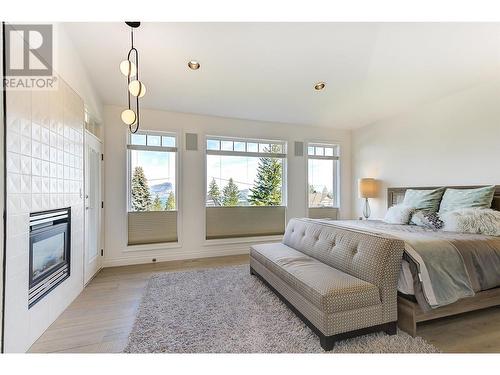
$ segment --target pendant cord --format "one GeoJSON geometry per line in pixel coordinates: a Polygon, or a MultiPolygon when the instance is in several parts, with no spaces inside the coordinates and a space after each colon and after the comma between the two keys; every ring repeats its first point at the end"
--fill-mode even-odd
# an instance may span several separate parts
{"type": "MultiPolygon", "coordinates": [[[[132,64],[131,59],[132,52],[134,52],[135,57],[136,73],[136,80],[139,80],[139,58],[137,49],[134,46],[134,38],[133,27],[131,27],[131,48],[128,53],[127,59],[128,59],[130,65],[132,64]]],[[[129,124],[129,129],[132,134],[135,134],[139,129],[139,98],[137,95],[136,100],[136,113],[135,130],[134,128],[134,124],[129,124]]],[[[127,77],[127,93],[128,109],[131,110],[131,94],[128,86],[130,85],[131,79],[130,73],[127,77]]],[[[130,70],[131,72],[131,65],[130,70]]]]}

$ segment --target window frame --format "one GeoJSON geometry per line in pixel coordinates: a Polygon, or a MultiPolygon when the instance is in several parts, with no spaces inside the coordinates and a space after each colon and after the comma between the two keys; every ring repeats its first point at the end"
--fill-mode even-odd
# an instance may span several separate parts
{"type": "MultiPolygon", "coordinates": [[[[281,189],[282,199],[281,204],[276,206],[265,206],[268,207],[283,207],[287,208],[288,204],[287,188],[288,180],[288,172],[287,168],[288,160],[288,141],[283,139],[279,140],[273,139],[262,139],[250,137],[238,137],[214,135],[205,134],[203,143],[204,159],[204,193],[203,200],[205,209],[211,207],[206,204],[207,200],[208,188],[207,177],[208,179],[207,155],[233,156],[266,157],[274,157],[282,159],[282,185],[281,189]],[[222,146],[221,144],[219,150],[209,150],[207,146],[208,140],[233,141],[233,150],[234,150],[234,142],[261,143],[277,144],[282,146],[282,153],[270,153],[239,151],[230,151],[221,150],[222,146]]],[[[236,207],[248,207],[246,206],[233,206],[236,207]]],[[[209,241],[216,241],[214,240],[206,240],[209,241]]]]}
{"type": "MultiPolygon", "coordinates": [[[[175,138],[175,147],[156,146],[138,145],[131,145],[132,134],[128,131],[127,138],[127,142],[126,146],[127,152],[127,173],[126,210],[127,214],[130,212],[136,212],[132,210],[131,189],[131,180],[132,176],[131,161],[131,150],[146,151],[175,152],[176,156],[175,165],[175,186],[174,190],[175,198],[175,210],[178,214],[178,219],[179,221],[180,202],[180,198],[179,194],[180,190],[180,155],[179,138],[180,138],[176,132],[161,131],[153,130],[141,130],[134,134],[143,135],[167,136],[175,138]]],[[[141,245],[132,245],[135,246],[143,246],[141,245]]]]}
{"type": "Polygon", "coordinates": [[[341,148],[340,143],[335,141],[315,140],[305,141],[305,168],[306,172],[305,179],[305,185],[306,189],[305,193],[306,199],[306,206],[307,210],[314,209],[340,209],[340,204],[341,200],[340,193],[340,187],[341,183],[340,179],[341,163],[341,148]],[[309,159],[316,160],[329,160],[338,161],[338,163],[334,164],[334,171],[332,176],[333,182],[333,190],[336,197],[332,206],[316,207],[311,207],[309,201],[309,159]],[[309,147],[334,147],[334,152],[332,156],[318,155],[309,155],[309,147]],[[335,156],[335,149],[337,150],[337,154],[335,156]]]}

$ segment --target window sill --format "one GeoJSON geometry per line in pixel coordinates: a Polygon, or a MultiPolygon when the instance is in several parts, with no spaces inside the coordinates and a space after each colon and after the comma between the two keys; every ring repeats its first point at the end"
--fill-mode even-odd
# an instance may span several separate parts
{"type": "Polygon", "coordinates": [[[204,246],[230,245],[231,244],[240,244],[260,242],[267,242],[265,241],[272,242],[281,241],[284,235],[271,235],[269,236],[243,237],[232,238],[222,239],[212,239],[204,241],[204,246]]]}
{"type": "Polygon", "coordinates": [[[176,249],[182,247],[182,243],[178,242],[169,242],[165,243],[144,244],[138,245],[127,245],[123,251],[127,253],[130,252],[153,251],[160,250],[176,249]]]}
{"type": "Polygon", "coordinates": [[[340,207],[338,206],[322,206],[318,207],[308,207],[308,209],[340,209],[340,207]]]}
{"type": "Polygon", "coordinates": [[[279,205],[265,206],[261,206],[243,205],[239,205],[235,206],[205,206],[205,209],[214,209],[220,208],[218,209],[243,208],[287,208],[287,206],[285,205],[279,205]]]}

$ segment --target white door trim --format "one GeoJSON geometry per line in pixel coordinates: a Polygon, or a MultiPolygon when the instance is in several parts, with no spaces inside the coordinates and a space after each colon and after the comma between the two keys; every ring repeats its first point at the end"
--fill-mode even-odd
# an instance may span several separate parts
{"type": "Polygon", "coordinates": [[[85,162],[85,179],[84,183],[85,201],[84,208],[85,206],[85,229],[84,252],[84,285],[88,284],[92,278],[96,275],[98,271],[102,268],[103,258],[101,251],[103,243],[103,219],[101,203],[103,194],[102,183],[103,179],[103,175],[102,171],[103,167],[103,163],[101,162],[103,145],[101,141],[91,133],[85,130],[85,149],[84,153],[85,157],[84,164],[85,162]],[[89,162],[89,147],[98,152],[99,170],[99,183],[98,194],[95,202],[98,222],[97,228],[99,233],[95,233],[98,239],[97,251],[97,255],[91,260],[88,259],[89,249],[88,250],[89,242],[89,219],[88,212],[89,176],[90,169],[89,162]]]}

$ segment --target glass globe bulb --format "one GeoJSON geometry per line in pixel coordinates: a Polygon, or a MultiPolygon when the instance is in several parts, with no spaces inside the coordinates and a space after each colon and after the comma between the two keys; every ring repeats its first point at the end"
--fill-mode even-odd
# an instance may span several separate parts
{"type": "Polygon", "coordinates": [[[144,96],[146,92],[146,88],[144,84],[140,81],[136,80],[132,81],[131,81],[129,85],[129,90],[132,95],[140,98],[144,96]]]}
{"type": "Polygon", "coordinates": [[[136,76],[137,70],[135,63],[132,63],[134,62],[127,60],[125,60],[120,63],[120,70],[123,75],[127,77],[132,77],[136,76]]]}
{"type": "Polygon", "coordinates": [[[133,125],[136,121],[136,115],[134,111],[130,109],[127,109],[122,112],[121,117],[122,121],[127,125],[133,125]]]}

